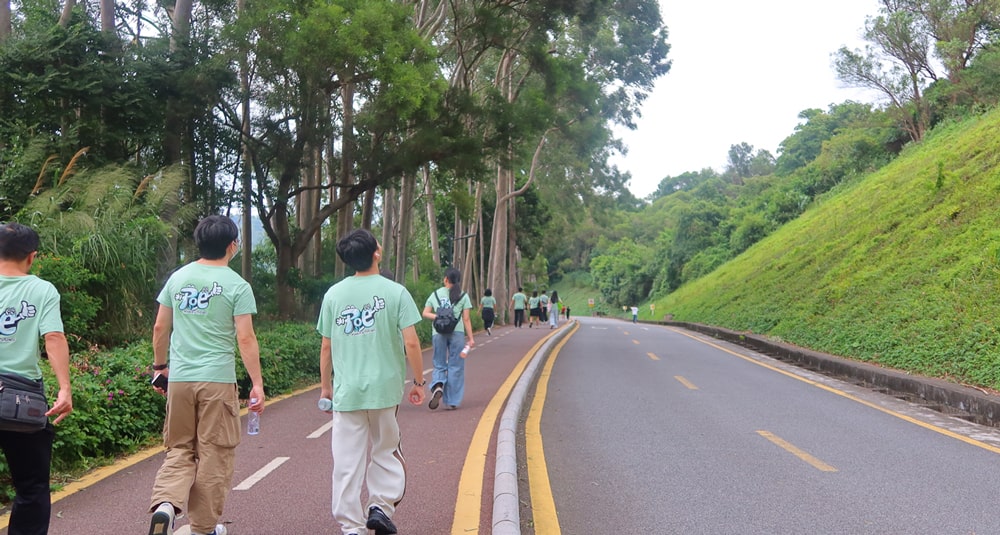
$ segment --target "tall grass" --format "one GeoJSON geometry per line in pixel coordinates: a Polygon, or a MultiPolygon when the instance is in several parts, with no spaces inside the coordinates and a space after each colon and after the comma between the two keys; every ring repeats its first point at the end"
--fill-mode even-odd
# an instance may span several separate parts
{"type": "Polygon", "coordinates": [[[1000,192],[1000,111],[935,130],[921,145],[909,147],[896,161],[866,178],[828,193],[798,218],[710,274],[657,301],[657,308],[680,319],[766,334],[785,341],[894,368],[1000,390],[1000,348],[998,282],[1000,275],[1000,211],[996,210],[1000,192]]]}

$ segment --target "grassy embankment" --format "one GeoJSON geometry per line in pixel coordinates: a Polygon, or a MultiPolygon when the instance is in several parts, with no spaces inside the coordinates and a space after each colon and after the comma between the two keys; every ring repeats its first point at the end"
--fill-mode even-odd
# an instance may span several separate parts
{"type": "Polygon", "coordinates": [[[897,160],[874,174],[832,191],[797,219],[710,274],[655,302],[659,319],[668,311],[677,319],[763,334],[794,344],[902,370],[1000,391],[1000,294],[1000,111],[934,131],[921,145],[908,147],[897,160]]]}

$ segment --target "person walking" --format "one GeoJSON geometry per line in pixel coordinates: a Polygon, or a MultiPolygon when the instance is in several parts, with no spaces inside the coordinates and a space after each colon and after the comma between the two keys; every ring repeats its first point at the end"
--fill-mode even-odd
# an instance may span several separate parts
{"type": "Polygon", "coordinates": [[[638,307],[636,306],[631,306],[632,320],[635,325],[637,323],[638,311],[638,307]]]}
{"type": "Polygon", "coordinates": [[[491,331],[495,318],[495,312],[496,300],[492,295],[492,290],[488,288],[484,291],[484,296],[480,301],[480,313],[484,323],[484,327],[487,335],[491,336],[491,331]]]}
{"type": "Polygon", "coordinates": [[[560,303],[557,290],[554,290],[549,301],[549,307],[548,314],[550,329],[553,329],[557,327],[560,314],[560,303]]]}
{"type": "Polygon", "coordinates": [[[548,317],[549,305],[550,299],[545,290],[543,289],[539,298],[539,316],[540,322],[548,322],[548,317]]]}
{"type": "Polygon", "coordinates": [[[537,291],[533,291],[531,296],[528,301],[529,311],[529,328],[531,328],[538,322],[538,318],[540,318],[540,301],[537,291]]]}
{"type": "Polygon", "coordinates": [[[249,411],[263,412],[265,399],[258,346],[251,316],[258,311],[251,286],[227,265],[239,250],[238,230],[232,219],[213,214],[201,220],[193,232],[200,258],[175,271],[167,280],[157,298],[159,305],[153,329],[153,370],[167,376],[166,411],[163,434],[166,457],[156,476],[151,497],[149,535],[168,535],[172,533],[176,515],[187,508],[193,535],[226,535],[227,527],[219,522],[232,480],[236,447],[241,441],[238,389],[236,384],[235,353],[237,348],[251,383],[249,411]]]}
{"type": "Polygon", "coordinates": [[[40,240],[36,231],[27,226],[12,222],[0,226],[0,338],[0,373],[12,375],[41,384],[43,375],[40,366],[40,339],[44,338],[44,345],[50,366],[56,378],[59,388],[55,402],[45,413],[46,417],[57,417],[43,428],[33,432],[0,429],[0,447],[10,473],[14,493],[7,533],[11,535],[45,535],[48,531],[51,513],[50,475],[51,459],[55,432],[54,425],[58,425],[72,410],[72,393],[69,369],[69,351],[61,317],[59,293],[51,283],[31,274],[30,269],[36,257],[40,240]]]}
{"type": "Polygon", "coordinates": [[[442,400],[448,410],[458,409],[464,396],[465,362],[467,354],[463,351],[464,345],[470,348],[475,345],[469,311],[472,306],[468,295],[461,290],[461,274],[456,268],[448,268],[445,273],[442,287],[436,290],[428,297],[422,313],[423,317],[432,320],[436,318],[436,309],[442,306],[450,306],[455,316],[460,319],[453,332],[449,333],[434,332],[432,338],[434,367],[432,381],[431,396],[428,407],[432,410],[437,409],[442,400]]]}
{"type": "Polygon", "coordinates": [[[520,329],[523,325],[525,311],[527,304],[527,297],[523,292],[523,288],[518,287],[517,292],[513,295],[511,300],[514,312],[514,326],[520,329]]]}
{"type": "Polygon", "coordinates": [[[394,534],[398,531],[391,519],[404,494],[406,483],[406,464],[401,452],[401,438],[397,415],[406,385],[407,362],[414,376],[408,398],[413,405],[421,405],[426,397],[421,348],[415,325],[422,319],[415,302],[404,286],[380,275],[381,247],[374,235],[366,229],[358,229],[344,236],[336,246],[337,255],[356,273],[335,284],[324,295],[316,328],[321,335],[320,366],[321,397],[332,401],[332,454],[334,465],[332,477],[332,513],[343,534],[367,534],[369,529],[380,535],[394,534]],[[367,507],[363,509],[361,500],[363,487],[368,499],[367,507]]]}

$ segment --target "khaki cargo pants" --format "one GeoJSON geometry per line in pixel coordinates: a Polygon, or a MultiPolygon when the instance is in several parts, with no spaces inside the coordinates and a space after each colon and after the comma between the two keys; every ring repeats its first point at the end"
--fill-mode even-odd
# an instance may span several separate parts
{"type": "Polygon", "coordinates": [[[241,438],[237,386],[231,383],[185,382],[171,382],[168,390],[167,409],[163,433],[167,456],[157,474],[152,493],[150,513],[162,502],[171,502],[177,511],[187,509],[192,531],[198,533],[209,533],[214,529],[221,515],[231,484],[234,468],[235,449],[241,438]]]}

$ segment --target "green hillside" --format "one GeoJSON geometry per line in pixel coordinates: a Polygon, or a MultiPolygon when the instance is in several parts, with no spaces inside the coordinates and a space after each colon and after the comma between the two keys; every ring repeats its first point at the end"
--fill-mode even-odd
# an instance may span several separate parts
{"type": "Polygon", "coordinates": [[[892,163],[870,176],[826,194],[801,216],[708,275],[686,285],[656,303],[656,312],[673,313],[676,320],[717,325],[766,335],[798,345],[908,371],[1000,390],[1000,352],[998,279],[1000,267],[1000,111],[935,130],[922,144],[909,147],[892,163]]]}

